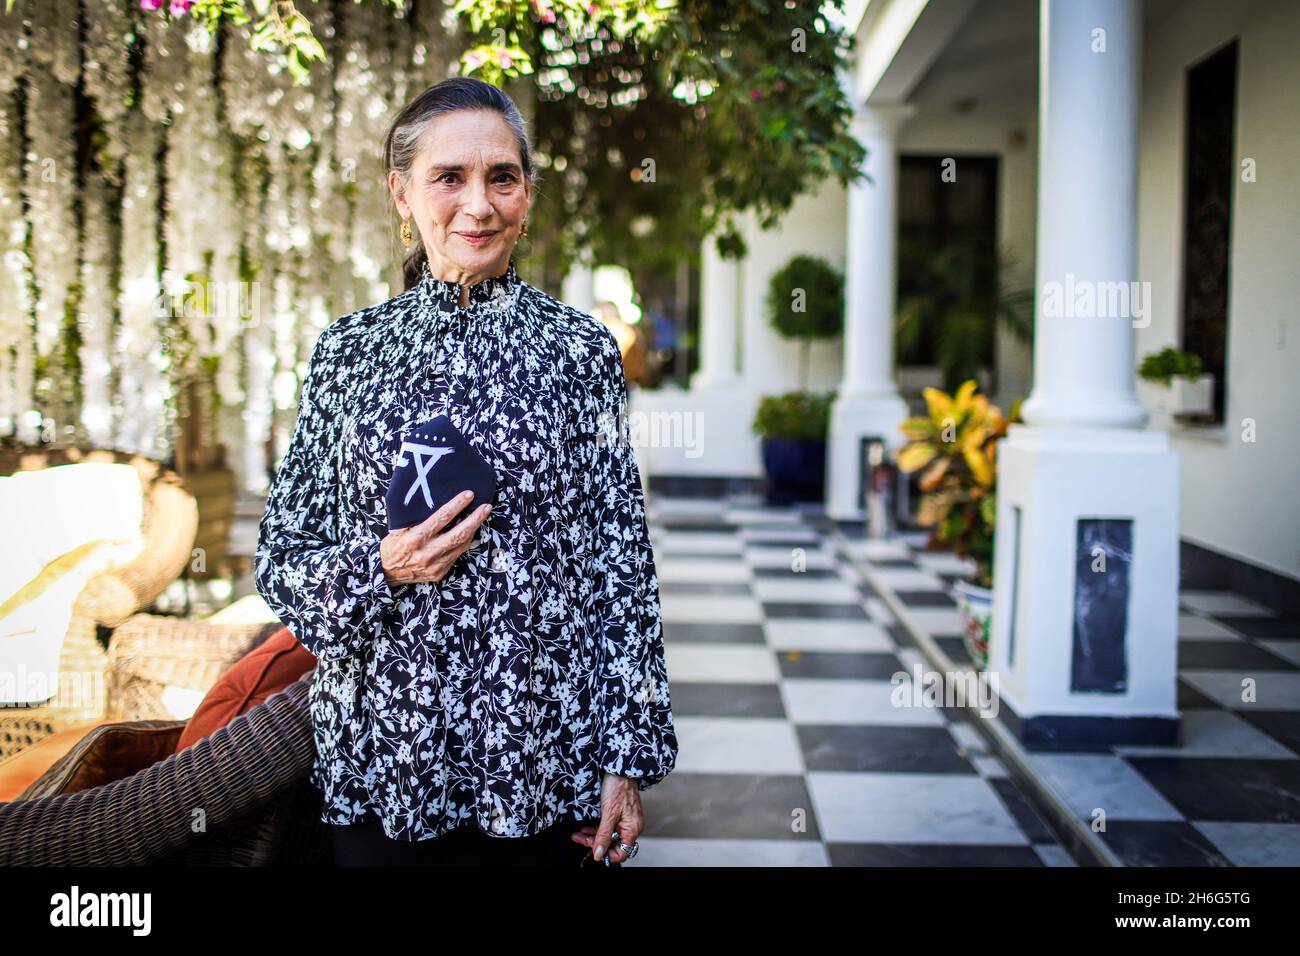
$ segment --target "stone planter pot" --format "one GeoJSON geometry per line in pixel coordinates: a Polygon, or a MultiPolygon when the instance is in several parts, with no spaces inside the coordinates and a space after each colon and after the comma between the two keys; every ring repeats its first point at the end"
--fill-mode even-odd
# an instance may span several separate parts
{"type": "Polygon", "coordinates": [[[1194,378],[1174,376],[1168,385],[1139,378],[1137,382],[1139,398],[1151,413],[1153,424],[1170,421],[1177,416],[1188,415],[1203,415],[1211,413],[1213,407],[1214,379],[1213,374],[1204,374],[1194,378]]]}
{"type": "Polygon", "coordinates": [[[954,586],[959,612],[963,627],[963,640],[967,651],[979,670],[986,669],[988,664],[988,645],[991,626],[993,591],[966,581],[959,581],[954,586]]]}

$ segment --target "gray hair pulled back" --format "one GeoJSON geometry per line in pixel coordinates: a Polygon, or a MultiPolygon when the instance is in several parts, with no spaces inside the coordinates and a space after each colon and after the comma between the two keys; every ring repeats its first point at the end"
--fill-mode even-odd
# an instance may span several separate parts
{"type": "MultiPolygon", "coordinates": [[[[460,110],[490,110],[500,114],[514,133],[519,150],[524,175],[529,182],[535,184],[537,176],[531,156],[529,140],[524,120],[515,102],[500,88],[477,78],[459,76],[444,80],[426,89],[410,101],[397,115],[385,136],[382,154],[385,178],[391,170],[408,179],[423,138],[433,120],[439,116],[460,110]]],[[[405,252],[402,265],[405,290],[418,284],[427,256],[423,243],[413,228],[414,243],[405,252]]]]}

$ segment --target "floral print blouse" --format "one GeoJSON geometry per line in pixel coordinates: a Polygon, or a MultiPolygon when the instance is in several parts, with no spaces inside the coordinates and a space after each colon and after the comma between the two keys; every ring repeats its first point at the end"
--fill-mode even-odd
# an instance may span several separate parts
{"type": "Polygon", "coordinates": [[[600,322],[519,279],[512,259],[506,272],[470,287],[470,305],[459,307],[460,286],[424,274],[419,284],[382,303],[339,317],[320,335],[310,357],[291,443],[272,484],[254,558],[256,589],[318,662],[309,697],[317,753],[310,778],[324,796],[323,822],[342,825],[375,815],[388,836],[414,842],[472,823],[493,837],[529,836],[556,822],[599,818],[603,772],[636,778],[642,791],[672,771],[677,752],[663,648],[658,585],[637,464],[625,422],[627,390],[615,336],[600,322]],[[379,544],[387,530],[385,494],[405,429],[444,412],[498,475],[493,508],[475,541],[440,581],[389,585],[381,567],[379,544]]]}

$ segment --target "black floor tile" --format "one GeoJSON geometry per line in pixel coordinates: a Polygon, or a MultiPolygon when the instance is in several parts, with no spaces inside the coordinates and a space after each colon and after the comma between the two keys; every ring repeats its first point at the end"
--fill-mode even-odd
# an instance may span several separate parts
{"type": "Polygon", "coordinates": [[[1233,640],[1216,641],[1212,640],[1185,640],[1178,643],[1178,667],[1180,671],[1203,669],[1208,670],[1263,670],[1294,671],[1298,669],[1295,665],[1260,647],[1247,641],[1233,640]]]}
{"type": "Polygon", "coordinates": [[[864,608],[854,604],[839,604],[804,602],[763,602],[762,607],[766,616],[771,619],[805,618],[812,619],[852,619],[865,621],[869,618],[864,608]]]}
{"type": "Polygon", "coordinates": [[[1181,679],[1178,679],[1176,685],[1177,691],[1176,702],[1179,709],[1223,709],[1217,702],[1181,679]]]}
{"type": "Polygon", "coordinates": [[[1232,865],[1203,835],[1188,823],[1177,821],[1146,821],[1112,820],[1107,822],[1107,830],[1099,835],[1127,866],[1160,867],[1186,866],[1191,867],[1214,866],[1223,867],[1232,865]]]}
{"type": "Polygon", "coordinates": [[[1241,709],[1233,713],[1254,726],[1293,751],[1300,755],[1300,712],[1241,709]]]}
{"type": "Polygon", "coordinates": [[[752,596],[752,590],[750,584],[743,582],[674,582],[660,582],[661,593],[688,596],[732,596],[747,597],[752,596]]]}
{"type": "Polygon", "coordinates": [[[673,771],[644,795],[647,827],[642,836],[689,838],[792,840],[820,840],[820,832],[811,796],[802,775],[705,774],[673,771]],[[803,831],[792,828],[793,810],[807,808],[803,831]]]}
{"type": "Polygon", "coordinates": [[[784,580],[800,578],[819,579],[837,579],[841,577],[837,570],[832,568],[810,568],[800,571],[796,571],[789,567],[754,567],[752,570],[755,577],[784,580]]]}
{"type": "Polygon", "coordinates": [[[751,644],[764,644],[766,640],[762,625],[746,623],[721,623],[675,622],[664,621],[662,625],[666,642],[689,642],[751,644]]]}
{"type": "Polygon", "coordinates": [[[676,534],[711,533],[734,533],[738,530],[736,525],[713,517],[707,518],[693,519],[674,516],[672,519],[655,521],[655,525],[659,528],[676,534]]]}
{"type": "Polygon", "coordinates": [[[935,641],[955,663],[966,665],[973,663],[972,662],[962,637],[935,637],[935,641]]]}
{"type": "Polygon", "coordinates": [[[778,685],[774,683],[749,683],[672,681],[669,686],[674,717],[718,717],[785,718],[786,714],[778,685]]]}
{"type": "Polygon", "coordinates": [[[819,771],[975,774],[976,770],[969,760],[958,753],[954,740],[945,728],[872,725],[797,725],[796,730],[808,771],[819,771]]]}
{"type": "Polygon", "coordinates": [[[1127,757],[1127,761],[1187,819],[1199,821],[1279,823],[1300,823],[1300,760],[1256,759],[1127,757]]]}
{"type": "Polygon", "coordinates": [[[1033,843],[1057,843],[1056,838],[1041,816],[1017,785],[1008,778],[1002,777],[989,778],[989,784],[998,794],[1021,829],[1033,843]]]}
{"type": "Polygon", "coordinates": [[[902,603],[909,607],[938,607],[949,608],[957,606],[955,601],[947,594],[941,591],[929,591],[908,590],[904,591],[895,591],[895,594],[902,603]]]}
{"type": "Polygon", "coordinates": [[[1031,846],[972,845],[944,844],[875,844],[827,843],[827,849],[833,866],[926,867],[1036,867],[1045,866],[1031,846]]]}
{"type": "Polygon", "coordinates": [[[1300,639],[1300,625],[1295,621],[1271,617],[1229,616],[1221,616],[1215,615],[1212,619],[1245,636],[1257,639],[1300,639]]]}
{"type": "Polygon", "coordinates": [[[782,678],[803,678],[888,680],[903,669],[902,664],[894,654],[886,652],[833,652],[779,651],[776,655],[782,678]]]}

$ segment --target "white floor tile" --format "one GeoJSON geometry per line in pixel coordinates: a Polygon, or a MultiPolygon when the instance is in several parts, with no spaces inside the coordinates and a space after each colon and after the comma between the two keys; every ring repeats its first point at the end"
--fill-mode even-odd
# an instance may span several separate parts
{"type": "Polygon", "coordinates": [[[800,579],[798,575],[793,575],[789,578],[775,578],[759,577],[754,580],[752,589],[755,597],[762,602],[803,602],[814,603],[859,604],[863,598],[862,593],[851,583],[839,578],[807,577],[800,579]]]}
{"type": "Polygon", "coordinates": [[[1300,710],[1300,673],[1257,670],[1253,671],[1223,671],[1195,670],[1180,672],[1181,679],[1221,705],[1232,710],[1300,710]],[[1246,693],[1247,681],[1253,682],[1253,701],[1244,700],[1242,696],[1246,693]]]}
{"type": "Polygon", "coordinates": [[[675,557],[655,562],[660,583],[747,583],[753,578],[752,570],[738,555],[735,559],[715,559],[675,557]]]}
{"type": "Polygon", "coordinates": [[[1300,859],[1300,825],[1284,823],[1260,823],[1192,821],[1192,825],[1206,837],[1235,866],[1295,867],[1300,859]]]}
{"type": "Polygon", "coordinates": [[[781,680],[781,691],[789,719],[798,724],[872,724],[930,726],[941,726],[946,722],[941,709],[912,704],[909,678],[900,689],[889,680],[850,680],[800,678],[781,680]]]}
{"type": "Polygon", "coordinates": [[[682,867],[824,867],[830,865],[829,855],[821,841],[809,839],[795,840],[690,839],[657,837],[641,837],[638,842],[641,848],[636,858],[627,866],[682,867]]]}
{"type": "Polygon", "coordinates": [[[1183,820],[1182,815],[1132,767],[1118,756],[1097,754],[1064,754],[1030,753],[1028,758],[1041,776],[1045,777],[1078,818],[1092,824],[1098,810],[1103,811],[1107,820],[1183,820]]]}
{"type": "Polygon", "coordinates": [[[1232,616],[1273,616],[1271,610],[1231,592],[1213,591],[1185,591],[1180,592],[1180,602],[1192,610],[1205,614],[1220,614],[1232,616]]]}
{"type": "Polygon", "coordinates": [[[661,553],[670,552],[677,554],[743,554],[742,541],[734,534],[719,532],[690,533],[686,532],[665,532],[656,543],[655,548],[656,559],[661,553]]]}
{"type": "Polygon", "coordinates": [[[1181,747],[1121,746],[1114,750],[1129,756],[1166,756],[1295,759],[1295,754],[1271,737],[1231,712],[1190,709],[1182,711],[1182,730],[1184,742],[1181,747]]]}
{"type": "Polygon", "coordinates": [[[745,560],[753,568],[779,568],[794,571],[796,567],[807,570],[836,570],[838,566],[834,554],[828,550],[820,548],[793,548],[750,545],[744,549],[745,560]]]}
{"type": "Polygon", "coordinates": [[[822,651],[833,652],[888,652],[894,648],[894,642],[881,625],[873,623],[843,620],[769,620],[764,625],[768,645],[774,650],[822,651]]]}
{"type": "Polygon", "coordinates": [[[979,776],[950,774],[809,772],[808,779],[823,837],[828,842],[913,843],[1028,845],[1028,841],[989,782],[979,776]]]}
{"type": "Polygon", "coordinates": [[[758,601],[749,597],[716,596],[710,595],[686,595],[667,592],[661,594],[661,605],[663,620],[670,623],[761,623],[763,619],[762,609],[758,601]]]}
{"type": "Polygon", "coordinates": [[[895,591],[933,591],[946,592],[947,586],[937,575],[923,571],[887,568],[873,568],[870,576],[873,583],[883,586],[895,591]]]}
{"type": "Polygon", "coordinates": [[[1179,615],[1178,634],[1180,640],[1240,640],[1243,638],[1237,632],[1211,619],[1193,614],[1183,613],[1179,615]]]}
{"type": "Polygon", "coordinates": [[[674,728],[680,746],[674,772],[758,774],[801,774],[806,770],[794,727],[784,719],[744,718],[681,717],[674,720],[674,728]]]}
{"type": "Polygon", "coordinates": [[[665,662],[668,670],[670,685],[680,682],[719,683],[776,683],[781,675],[775,656],[767,647],[754,645],[708,644],[689,642],[668,642],[665,646],[665,662]]]}

